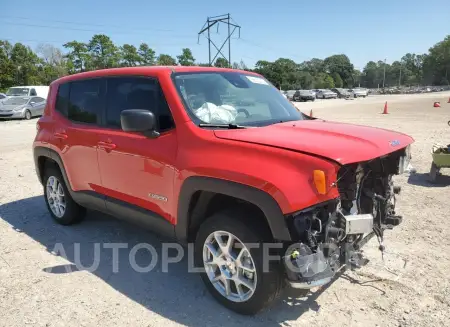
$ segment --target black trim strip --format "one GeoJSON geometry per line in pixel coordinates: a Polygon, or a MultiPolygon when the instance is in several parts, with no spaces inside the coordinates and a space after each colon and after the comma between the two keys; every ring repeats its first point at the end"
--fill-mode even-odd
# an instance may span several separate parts
{"type": "Polygon", "coordinates": [[[194,176],[187,179],[183,184],[180,192],[178,210],[177,215],[178,219],[175,228],[175,232],[178,239],[182,242],[188,242],[190,221],[189,210],[194,193],[198,191],[205,191],[229,196],[247,201],[259,207],[266,217],[274,239],[284,241],[290,241],[291,237],[285,221],[284,216],[277,202],[267,193],[258,189],[242,184],[229,181],[205,177],[196,177],[194,176]]]}

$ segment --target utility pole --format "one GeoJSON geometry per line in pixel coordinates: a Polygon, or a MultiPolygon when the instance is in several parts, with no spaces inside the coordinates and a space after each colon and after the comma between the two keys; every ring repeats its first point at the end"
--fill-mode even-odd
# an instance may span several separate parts
{"type": "Polygon", "coordinates": [[[207,20],[198,34],[198,43],[200,39],[200,35],[204,34],[207,30],[207,35],[205,35],[208,41],[209,66],[212,66],[216,59],[219,55],[228,61],[229,66],[231,67],[231,37],[234,33],[237,28],[240,38],[240,31],[241,27],[237,24],[231,23],[232,18],[229,13],[225,15],[222,15],[210,17],[207,17],[207,20]],[[220,47],[217,46],[211,38],[210,30],[213,26],[217,25],[217,32],[220,24],[226,24],[228,29],[228,33],[227,37],[220,47]],[[223,54],[222,49],[228,42],[228,58],[223,54]],[[217,51],[211,60],[212,53],[211,52],[211,44],[217,51]],[[231,26],[233,28],[231,31],[231,26]]]}
{"type": "Polygon", "coordinates": [[[382,86],[384,90],[385,85],[385,81],[386,65],[386,58],[384,61],[383,79],[383,83],[382,86]]]}

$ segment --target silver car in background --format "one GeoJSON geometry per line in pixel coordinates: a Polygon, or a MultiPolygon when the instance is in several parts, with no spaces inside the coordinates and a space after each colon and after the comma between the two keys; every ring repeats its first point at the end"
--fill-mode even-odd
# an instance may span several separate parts
{"type": "Polygon", "coordinates": [[[364,97],[368,96],[368,91],[367,89],[357,88],[353,88],[355,89],[350,89],[348,90],[352,95],[355,98],[362,97],[366,98],[364,97]]]}
{"type": "Polygon", "coordinates": [[[35,96],[31,97],[25,97],[17,96],[15,97],[9,97],[4,100],[0,103],[0,119],[4,118],[11,119],[19,118],[20,119],[30,119],[34,116],[41,116],[43,113],[46,104],[46,100],[44,98],[35,96]]]}
{"type": "Polygon", "coordinates": [[[331,91],[332,90],[322,89],[318,89],[316,95],[317,99],[335,99],[337,98],[337,94],[331,91]]]}

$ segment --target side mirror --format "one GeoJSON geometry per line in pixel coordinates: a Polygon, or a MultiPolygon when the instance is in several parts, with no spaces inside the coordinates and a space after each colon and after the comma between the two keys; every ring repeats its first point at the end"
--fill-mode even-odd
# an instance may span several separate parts
{"type": "Polygon", "coordinates": [[[121,113],[121,124],[122,130],[130,132],[140,132],[152,138],[159,137],[160,133],[156,131],[156,119],[154,115],[151,111],[139,109],[130,109],[128,110],[123,110],[121,113]]]}
{"type": "Polygon", "coordinates": [[[31,104],[29,105],[34,106],[35,104],[35,102],[33,101],[29,103],[31,104]]]}

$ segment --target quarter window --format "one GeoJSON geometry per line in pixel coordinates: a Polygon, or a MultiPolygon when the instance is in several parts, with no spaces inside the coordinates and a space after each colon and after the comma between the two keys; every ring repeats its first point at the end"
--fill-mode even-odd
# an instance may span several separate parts
{"type": "Polygon", "coordinates": [[[66,83],[67,84],[63,84],[59,85],[57,93],[55,109],[64,116],[67,117],[68,115],[69,98],[70,88],[70,84],[66,83]]]}

